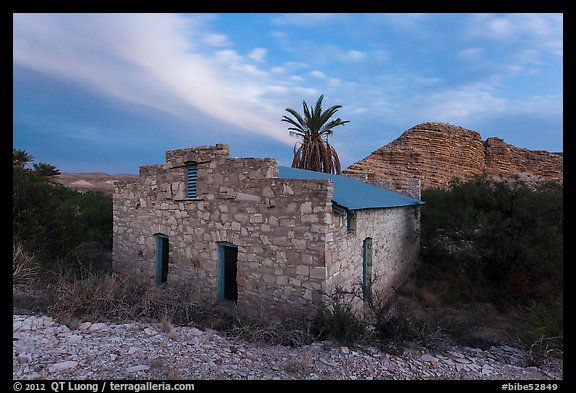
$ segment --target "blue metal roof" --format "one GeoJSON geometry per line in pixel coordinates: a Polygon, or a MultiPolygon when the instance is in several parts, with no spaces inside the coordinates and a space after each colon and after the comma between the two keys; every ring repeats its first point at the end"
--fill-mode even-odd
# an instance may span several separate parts
{"type": "Polygon", "coordinates": [[[317,172],[293,168],[289,167],[279,166],[279,178],[308,180],[311,179],[328,179],[332,180],[333,186],[333,202],[350,210],[385,208],[419,205],[424,204],[422,201],[385,189],[348,177],[317,172]]]}

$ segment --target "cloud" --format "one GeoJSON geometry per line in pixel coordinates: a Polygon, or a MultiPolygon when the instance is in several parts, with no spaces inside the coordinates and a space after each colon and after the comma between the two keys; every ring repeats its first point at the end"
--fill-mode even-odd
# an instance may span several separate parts
{"type": "Polygon", "coordinates": [[[349,62],[354,62],[363,60],[366,58],[366,54],[364,52],[356,50],[348,50],[340,57],[342,61],[349,62]]]}
{"type": "Polygon", "coordinates": [[[221,47],[226,46],[230,46],[230,42],[227,36],[226,36],[222,34],[218,34],[210,33],[205,36],[204,41],[206,43],[212,46],[221,47]]]}
{"type": "Polygon", "coordinates": [[[262,48],[255,48],[249,53],[248,57],[253,60],[258,62],[263,61],[266,56],[267,50],[268,49],[262,48]]]}
{"type": "Polygon", "coordinates": [[[272,23],[279,26],[298,27],[317,27],[321,25],[340,23],[343,18],[346,18],[346,14],[320,13],[296,13],[294,14],[286,14],[273,18],[272,23]]]}
{"type": "Polygon", "coordinates": [[[505,44],[513,42],[523,43],[530,46],[533,49],[546,50],[556,55],[562,55],[563,27],[563,18],[562,14],[552,14],[522,13],[520,14],[507,14],[503,15],[481,14],[470,15],[466,34],[471,37],[478,37],[485,38],[505,44]]]}
{"type": "Polygon", "coordinates": [[[226,50],[220,50],[214,53],[217,60],[227,63],[239,63],[243,61],[243,57],[234,50],[228,49],[224,49],[226,50]]]}
{"type": "MultiPolygon", "coordinates": [[[[192,121],[188,116],[191,108],[196,109],[217,120],[229,123],[253,133],[264,135],[290,145],[294,143],[277,119],[279,110],[259,103],[258,98],[268,74],[247,62],[245,58],[232,49],[218,50],[213,57],[205,54],[206,48],[199,45],[218,46],[228,44],[225,36],[206,32],[202,24],[203,20],[171,14],[14,14],[13,62],[41,73],[69,81],[104,96],[155,109],[192,121]]],[[[266,51],[258,47],[248,57],[262,59],[266,51]]]]}
{"type": "Polygon", "coordinates": [[[313,77],[319,79],[327,79],[327,77],[325,73],[320,71],[314,70],[312,72],[311,70],[309,74],[313,77]]]}

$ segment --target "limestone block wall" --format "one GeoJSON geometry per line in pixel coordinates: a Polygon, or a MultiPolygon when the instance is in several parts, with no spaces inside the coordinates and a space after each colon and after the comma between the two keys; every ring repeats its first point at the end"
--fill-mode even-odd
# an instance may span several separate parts
{"type": "Polygon", "coordinates": [[[277,163],[275,159],[230,158],[227,145],[167,151],[166,163],[141,167],[138,182],[120,182],[115,185],[114,202],[114,270],[130,274],[153,284],[155,274],[156,234],[163,234],[169,238],[169,268],[167,284],[177,283],[195,293],[199,301],[209,305],[217,303],[218,281],[218,242],[232,243],[238,247],[237,280],[239,313],[264,319],[276,317],[312,318],[324,302],[326,271],[324,254],[327,235],[326,227],[332,225],[332,186],[330,180],[290,180],[277,178],[277,163]],[[186,199],[186,164],[189,160],[197,163],[197,199],[186,199]]]}
{"type": "MultiPolygon", "coordinates": [[[[332,225],[333,241],[327,244],[328,248],[326,257],[327,275],[327,291],[333,291],[338,287],[348,292],[362,293],[363,269],[363,241],[370,237],[372,245],[371,254],[372,266],[368,275],[368,281],[372,286],[372,297],[374,301],[384,302],[392,294],[393,288],[397,287],[418,261],[420,252],[420,212],[419,207],[395,207],[397,208],[357,210],[350,230],[346,227],[345,220],[350,218],[341,217],[345,225],[332,225]]],[[[362,301],[358,298],[350,300],[359,313],[363,308],[362,301]]]]}

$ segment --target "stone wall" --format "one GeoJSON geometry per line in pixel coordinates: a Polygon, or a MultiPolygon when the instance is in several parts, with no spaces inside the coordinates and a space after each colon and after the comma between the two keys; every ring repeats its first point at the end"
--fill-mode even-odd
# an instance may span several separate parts
{"type": "MultiPolygon", "coordinates": [[[[354,211],[354,217],[342,217],[341,220],[354,219],[349,227],[335,223],[331,226],[333,242],[327,244],[326,264],[327,268],[327,288],[329,293],[337,288],[341,288],[346,292],[354,292],[358,295],[362,293],[363,267],[363,243],[365,239],[370,238],[372,242],[372,265],[367,278],[368,283],[372,286],[372,295],[374,302],[384,303],[390,296],[393,290],[404,280],[411,269],[417,264],[420,254],[420,210],[419,206],[382,209],[370,209],[354,211]]],[[[363,310],[362,303],[358,297],[354,304],[357,311],[363,310]]]]}
{"type": "Polygon", "coordinates": [[[367,236],[373,239],[373,275],[378,277],[373,290],[385,296],[419,256],[418,207],[362,210],[354,213],[354,224],[348,232],[346,218],[332,211],[333,185],[329,179],[315,180],[279,179],[277,161],[270,158],[230,158],[227,144],[168,151],[165,164],[141,166],[138,180],[117,182],[113,198],[114,239],[113,250],[115,270],[153,285],[155,281],[156,236],[161,235],[168,237],[169,249],[167,286],[173,283],[190,290],[203,305],[218,305],[218,244],[233,243],[238,249],[237,275],[238,297],[237,305],[239,313],[258,319],[312,318],[326,305],[327,295],[337,286],[350,288],[362,280],[362,242],[367,236]],[[186,168],[188,161],[197,163],[197,198],[189,199],[186,192],[186,168]]]}
{"type": "Polygon", "coordinates": [[[388,188],[404,193],[411,188],[407,179],[416,176],[420,178],[422,189],[433,187],[446,187],[453,178],[464,178],[468,176],[485,173],[504,178],[515,176],[537,180],[563,180],[563,154],[523,149],[510,145],[498,138],[489,138],[484,142],[479,133],[462,127],[441,123],[424,123],[413,127],[405,132],[397,139],[375,151],[367,157],[353,164],[342,173],[346,175],[365,179],[370,182],[385,182],[388,188]]]}
{"type": "Polygon", "coordinates": [[[322,305],[326,273],[324,257],[325,225],[333,223],[331,206],[332,186],[330,180],[290,180],[277,178],[277,163],[274,159],[228,158],[229,151],[225,144],[215,147],[202,147],[166,152],[166,164],[141,167],[138,182],[117,182],[114,195],[114,268],[118,271],[131,274],[152,284],[155,273],[155,234],[163,234],[169,237],[169,262],[168,285],[175,280],[185,284],[206,304],[215,304],[217,300],[218,242],[228,242],[238,246],[238,311],[244,314],[265,319],[275,316],[312,318],[322,305]],[[188,160],[198,162],[197,198],[192,200],[185,199],[185,164],[188,160]]]}

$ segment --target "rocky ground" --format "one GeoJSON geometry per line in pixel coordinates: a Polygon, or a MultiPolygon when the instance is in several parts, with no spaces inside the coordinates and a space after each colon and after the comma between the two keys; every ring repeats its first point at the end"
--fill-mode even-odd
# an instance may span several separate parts
{"type": "Polygon", "coordinates": [[[563,380],[562,361],[557,358],[541,367],[525,367],[526,352],[507,346],[494,346],[485,350],[468,347],[453,347],[444,353],[433,353],[423,348],[412,347],[397,354],[387,353],[373,346],[349,347],[326,341],[298,347],[275,346],[230,339],[221,336],[215,331],[198,329],[194,327],[174,327],[169,324],[138,323],[112,324],[86,322],[70,327],[59,324],[47,316],[13,315],[13,378],[22,380],[39,379],[107,379],[154,380],[177,379],[195,380],[202,379],[281,379],[310,379],[387,380],[442,379],[563,380]]]}

